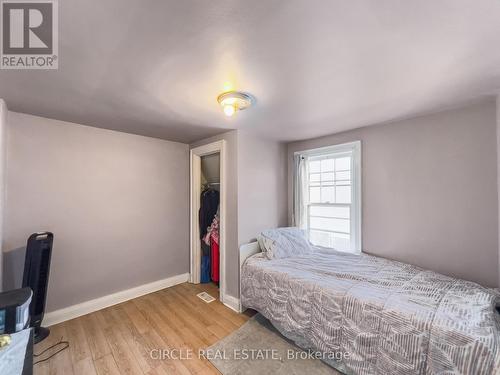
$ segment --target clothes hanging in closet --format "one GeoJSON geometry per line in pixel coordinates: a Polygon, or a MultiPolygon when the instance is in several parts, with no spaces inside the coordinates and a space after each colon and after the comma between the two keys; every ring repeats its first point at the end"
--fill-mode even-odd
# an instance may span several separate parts
{"type": "Polygon", "coordinates": [[[217,212],[219,204],[219,193],[216,189],[208,188],[201,193],[200,206],[199,217],[200,235],[200,239],[203,239],[207,232],[217,212]]]}
{"type": "Polygon", "coordinates": [[[203,239],[206,245],[210,245],[210,274],[212,282],[219,283],[219,212],[218,210],[207,232],[207,233],[203,239]]]}
{"type": "MultiPolygon", "coordinates": [[[[206,235],[217,212],[219,204],[219,192],[211,188],[207,188],[201,193],[200,202],[199,221],[200,239],[203,239],[206,235]]],[[[211,276],[210,253],[210,246],[202,241],[201,246],[202,254],[201,265],[200,282],[205,283],[210,282],[211,276]]]]}
{"type": "Polygon", "coordinates": [[[211,254],[210,258],[211,264],[211,280],[218,285],[219,285],[219,244],[216,242],[212,240],[211,243],[211,250],[210,254],[211,254]]]}

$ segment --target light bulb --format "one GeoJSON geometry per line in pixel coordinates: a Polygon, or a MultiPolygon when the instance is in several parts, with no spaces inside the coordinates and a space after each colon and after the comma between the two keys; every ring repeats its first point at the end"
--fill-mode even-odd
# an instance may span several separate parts
{"type": "Polygon", "coordinates": [[[229,117],[233,116],[235,112],[235,108],[234,105],[229,104],[225,104],[227,105],[224,105],[223,110],[226,116],[229,117]]]}

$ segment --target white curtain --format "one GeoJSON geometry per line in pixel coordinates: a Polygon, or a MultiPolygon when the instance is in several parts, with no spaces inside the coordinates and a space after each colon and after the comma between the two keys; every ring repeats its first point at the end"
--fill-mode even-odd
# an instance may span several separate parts
{"type": "Polygon", "coordinates": [[[293,203],[293,226],[299,227],[301,229],[307,229],[307,202],[308,198],[307,183],[307,156],[298,154],[294,155],[294,170],[293,193],[294,198],[293,203]]]}

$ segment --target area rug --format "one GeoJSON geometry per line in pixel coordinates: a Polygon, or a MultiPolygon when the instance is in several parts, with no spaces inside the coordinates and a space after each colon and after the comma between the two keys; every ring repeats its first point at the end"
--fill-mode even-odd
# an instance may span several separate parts
{"type": "Polygon", "coordinates": [[[312,358],[277,331],[267,319],[260,314],[256,314],[240,328],[207,349],[204,356],[224,375],[253,375],[257,374],[298,375],[338,375],[342,374],[316,358],[312,358]]]}

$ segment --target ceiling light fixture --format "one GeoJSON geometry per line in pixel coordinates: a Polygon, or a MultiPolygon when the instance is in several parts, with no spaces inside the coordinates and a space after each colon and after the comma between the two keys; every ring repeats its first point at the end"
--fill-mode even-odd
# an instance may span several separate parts
{"type": "Polygon", "coordinates": [[[251,106],[256,100],[249,94],[235,91],[230,91],[222,94],[217,98],[218,103],[220,104],[223,109],[224,113],[227,117],[231,117],[235,114],[237,110],[243,110],[251,106]]]}

